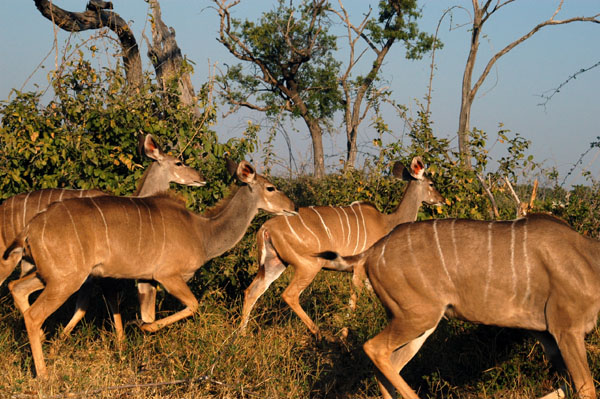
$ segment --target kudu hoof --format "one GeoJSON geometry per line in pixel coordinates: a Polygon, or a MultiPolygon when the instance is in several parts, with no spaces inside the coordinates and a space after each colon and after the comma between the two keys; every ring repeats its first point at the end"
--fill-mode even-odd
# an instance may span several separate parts
{"type": "Polygon", "coordinates": [[[140,327],[142,331],[147,332],[153,332],[151,333],[158,331],[160,328],[160,326],[155,323],[148,323],[146,324],[141,324],[140,327]]]}

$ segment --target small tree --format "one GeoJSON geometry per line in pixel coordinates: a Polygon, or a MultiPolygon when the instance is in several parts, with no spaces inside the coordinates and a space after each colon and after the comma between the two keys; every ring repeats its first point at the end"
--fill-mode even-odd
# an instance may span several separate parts
{"type": "Polygon", "coordinates": [[[245,107],[272,115],[285,111],[295,118],[301,118],[308,128],[312,139],[314,170],[314,176],[320,178],[324,176],[324,156],[322,138],[323,134],[321,124],[331,118],[340,107],[340,95],[337,83],[339,63],[333,56],[336,46],[336,38],[328,33],[329,23],[325,15],[328,3],[324,0],[305,0],[298,8],[286,5],[284,0],[279,0],[276,8],[263,14],[259,22],[243,21],[232,18],[230,10],[241,1],[214,0],[221,20],[219,40],[236,58],[246,63],[247,69],[241,63],[231,67],[218,79],[221,83],[221,93],[234,110],[240,107],[245,107]]]}
{"type": "Polygon", "coordinates": [[[479,47],[479,40],[483,31],[484,25],[492,15],[515,0],[495,1],[487,0],[480,2],[476,0],[472,0],[473,8],[473,19],[471,33],[470,48],[464,72],[462,84],[461,104],[458,129],[459,149],[463,164],[467,167],[471,168],[471,155],[469,147],[469,139],[471,108],[476,94],[496,62],[501,57],[545,27],[562,25],[574,22],[589,22],[600,23],[600,15],[574,17],[562,20],[555,19],[562,7],[565,0],[561,0],[551,17],[544,21],[539,23],[527,33],[509,44],[491,57],[477,80],[473,83],[473,74],[479,47]]]}
{"type": "MultiPolygon", "coordinates": [[[[375,87],[375,83],[378,79],[385,58],[395,42],[400,41],[404,43],[407,59],[420,59],[425,52],[431,50],[434,40],[432,36],[419,31],[416,22],[421,16],[416,0],[383,0],[379,2],[379,18],[370,18],[370,10],[358,25],[352,24],[350,17],[341,0],[339,0],[339,10],[331,9],[339,18],[347,30],[347,34],[349,55],[346,67],[339,79],[343,94],[344,119],[347,141],[347,157],[345,165],[345,169],[354,167],[357,154],[357,140],[358,128],[371,108],[385,91],[375,87]],[[359,61],[369,49],[374,53],[374,59],[371,63],[371,67],[365,75],[352,78],[352,73],[359,61]],[[356,47],[360,38],[367,44],[367,49],[359,53],[356,47]]],[[[437,43],[438,48],[442,45],[437,43]]]]}

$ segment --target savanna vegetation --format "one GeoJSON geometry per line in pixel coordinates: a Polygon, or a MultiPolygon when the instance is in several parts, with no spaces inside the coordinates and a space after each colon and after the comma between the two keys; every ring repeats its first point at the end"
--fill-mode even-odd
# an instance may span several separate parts
{"type": "MultiPolygon", "coordinates": [[[[512,219],[526,212],[549,212],[562,218],[582,234],[597,238],[600,231],[600,185],[590,176],[588,184],[566,189],[560,185],[557,172],[544,170],[528,152],[529,140],[505,129],[491,133],[472,128],[468,133],[470,165],[465,167],[459,149],[449,140],[435,136],[430,113],[424,105],[413,119],[397,108],[409,129],[404,142],[389,142],[391,128],[379,111],[373,96],[373,123],[380,135],[362,166],[338,169],[320,178],[307,175],[283,176],[277,173],[268,141],[259,127],[251,124],[236,138],[223,143],[215,131],[219,106],[213,99],[216,90],[211,80],[196,92],[191,105],[182,98],[178,79],[194,70],[186,61],[174,80],[161,80],[147,73],[132,87],[125,68],[100,67],[92,61],[98,49],[95,40],[66,45],[62,65],[50,75],[52,98],[42,92],[14,92],[10,99],[0,102],[0,199],[36,189],[56,187],[99,188],[116,195],[131,195],[149,160],[138,153],[138,134],[151,132],[164,147],[201,171],[210,184],[203,188],[173,187],[192,209],[201,212],[225,196],[234,182],[227,172],[224,159],[251,159],[272,175],[272,181],[298,205],[347,205],[355,201],[371,201],[381,212],[390,212],[399,203],[406,183],[392,178],[389,167],[398,159],[407,165],[412,157],[420,154],[428,166],[428,174],[446,200],[444,207],[422,207],[417,218],[512,219]]],[[[291,278],[289,270],[258,300],[246,336],[237,333],[244,291],[257,271],[255,233],[269,215],[258,214],[243,240],[233,249],[203,266],[189,283],[201,304],[196,316],[149,335],[138,329],[138,304],[133,281],[114,282],[122,286],[121,306],[128,336],[122,346],[116,343],[107,307],[98,288],[86,318],[68,338],[59,333],[72,314],[74,301],[69,301],[45,323],[46,342],[44,347],[50,375],[47,381],[36,380],[24,322],[5,284],[0,287],[0,359],[5,368],[0,383],[0,397],[25,398],[97,397],[102,398],[375,398],[380,394],[374,377],[375,368],[362,350],[362,344],[386,324],[385,312],[372,292],[362,295],[354,312],[349,312],[350,275],[323,271],[301,297],[302,306],[319,326],[336,337],[348,326],[348,337],[334,342],[317,341],[279,296],[291,278]]],[[[538,344],[526,331],[497,328],[444,319],[439,328],[403,371],[404,378],[425,398],[529,398],[543,395],[561,384],[538,344]]],[[[600,331],[594,330],[586,341],[593,375],[600,376],[600,331]]],[[[319,119],[344,108],[343,93],[323,92],[332,103],[308,116],[319,119]]],[[[297,108],[283,109],[287,100],[272,91],[264,97],[271,102],[271,118],[285,111],[305,118],[297,108]]],[[[163,290],[158,293],[157,312],[167,315],[182,305],[163,290]]],[[[220,82],[238,78],[245,90],[262,84],[242,75],[240,69],[232,68],[220,82]]],[[[372,37],[383,43],[390,38],[383,18],[370,25],[372,37]]],[[[410,34],[393,40],[424,39],[418,52],[430,50],[435,40],[410,28],[410,34]]],[[[381,14],[397,24],[398,9],[390,9],[384,0],[381,14]]],[[[253,25],[233,24],[258,43],[253,25]]],[[[290,17],[284,1],[266,19],[276,19],[278,10],[290,17]]],[[[333,74],[311,76],[335,81],[333,74]]],[[[416,3],[408,2],[402,6],[416,11],[416,3]]],[[[320,103],[315,98],[307,112],[320,103]]],[[[353,84],[360,88],[360,76],[353,84]]]]}

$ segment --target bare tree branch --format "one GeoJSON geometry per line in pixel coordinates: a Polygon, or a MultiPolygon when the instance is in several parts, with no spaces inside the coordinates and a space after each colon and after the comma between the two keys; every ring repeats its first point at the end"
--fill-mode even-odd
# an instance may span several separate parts
{"type": "Polygon", "coordinates": [[[128,82],[134,87],[139,87],[142,83],[142,69],[138,46],[134,36],[127,23],[116,13],[106,9],[112,9],[112,3],[94,0],[89,2],[87,6],[87,10],[83,12],[73,12],[67,11],[53,4],[48,0],[34,0],[36,6],[42,15],[64,30],[71,32],[78,32],[106,27],[116,33],[119,39],[123,53],[123,60],[128,82]]]}
{"type": "Polygon", "coordinates": [[[550,90],[551,94],[548,95],[544,94],[539,95],[544,101],[536,105],[541,106],[545,108],[548,103],[555,95],[559,93],[562,88],[572,80],[576,79],[577,76],[590,70],[600,66],[600,60],[593,65],[587,68],[583,68],[578,71],[570,76],[556,88],[550,90]]]}

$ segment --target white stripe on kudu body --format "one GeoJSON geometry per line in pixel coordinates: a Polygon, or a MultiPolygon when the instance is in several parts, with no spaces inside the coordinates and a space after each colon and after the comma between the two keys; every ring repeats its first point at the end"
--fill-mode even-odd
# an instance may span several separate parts
{"type": "Polygon", "coordinates": [[[419,157],[414,157],[410,168],[404,168],[400,163],[396,163],[393,168],[394,177],[408,181],[405,193],[397,208],[390,214],[383,214],[370,204],[355,202],[348,206],[342,207],[329,206],[301,208],[298,216],[272,218],[263,225],[257,234],[265,238],[266,244],[258,247],[259,272],[245,293],[240,330],[245,331],[252,309],[260,296],[265,292],[273,281],[280,276],[284,267],[288,265],[294,268],[294,274],[290,283],[281,296],[306,325],[313,334],[320,336],[320,330],[302,308],[299,301],[300,295],[311,282],[322,267],[329,267],[327,263],[315,257],[316,253],[324,251],[336,251],[344,255],[351,255],[367,248],[389,232],[398,224],[415,220],[418,210],[423,202],[430,204],[441,204],[443,199],[428,178],[424,177],[425,166],[419,157]],[[268,249],[274,255],[265,257],[262,253],[268,249]],[[287,230],[293,231],[291,236],[287,230]]]}
{"type": "Polygon", "coordinates": [[[444,315],[477,323],[549,333],[549,337],[544,338],[544,346],[551,359],[562,357],[573,382],[572,390],[579,398],[596,399],[594,383],[586,358],[585,334],[595,327],[600,307],[600,241],[580,235],[561,220],[545,214],[533,214],[515,221],[433,220],[399,225],[386,236],[364,252],[353,257],[327,253],[319,254],[320,258],[330,260],[332,268],[353,269],[356,275],[367,277],[390,317],[388,325],[376,336],[364,344],[364,349],[384,377],[378,383],[385,397],[396,397],[395,392],[406,398],[419,398],[400,375],[403,367],[417,352],[423,340],[444,315]],[[443,256],[451,250],[450,246],[458,248],[459,257],[443,256]],[[445,277],[449,271],[452,278],[450,284],[445,277]]]}
{"type": "Polygon", "coordinates": [[[344,244],[346,247],[350,244],[350,240],[351,230],[349,217],[347,211],[346,213],[346,208],[342,207],[343,208],[339,208],[344,214],[345,215],[347,230],[348,231],[346,236],[345,237],[344,244]]]}
{"type": "Polygon", "coordinates": [[[320,213],[316,210],[314,206],[310,206],[309,208],[315,212],[319,218],[319,220],[320,220],[329,240],[332,240],[332,236],[330,231],[322,217],[320,213]]]}
{"type": "Polygon", "coordinates": [[[94,198],[90,198],[91,202],[98,211],[100,214],[103,223],[105,236],[106,240],[106,247],[108,251],[108,256],[110,256],[110,251],[111,253],[110,246],[110,240],[109,236],[108,225],[106,219],[102,210],[98,205],[93,199],[94,198]]]}

